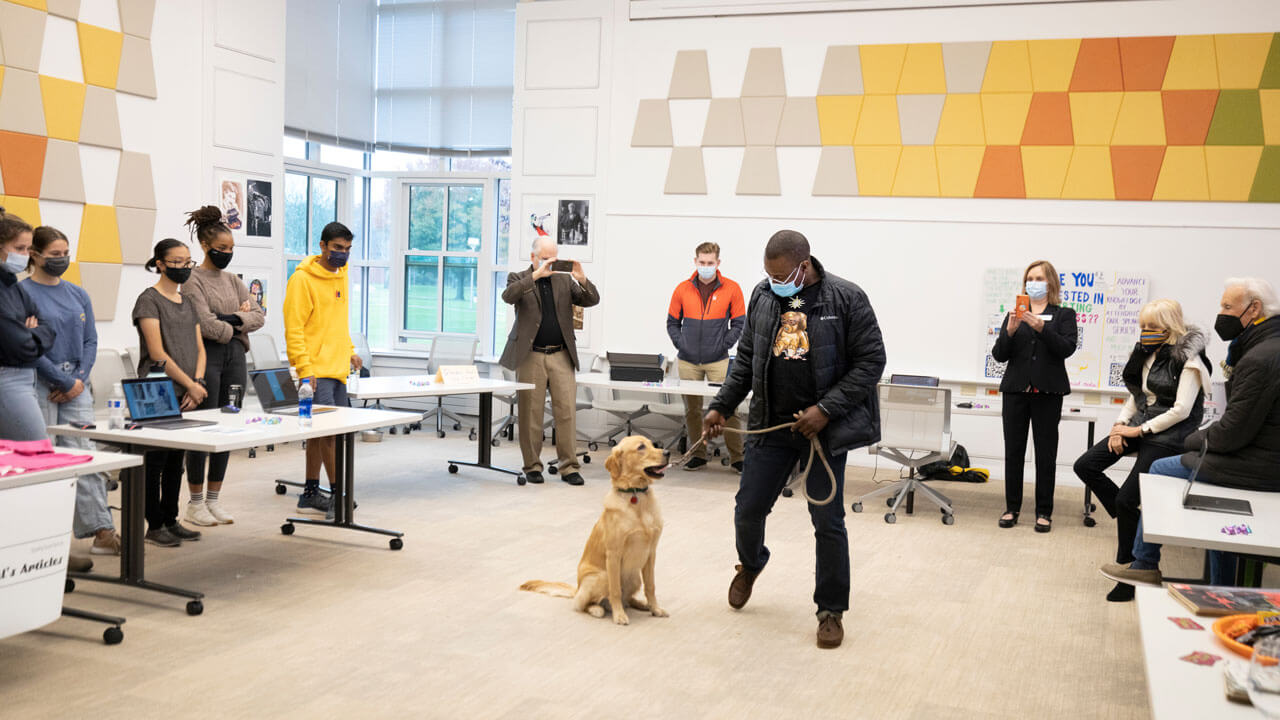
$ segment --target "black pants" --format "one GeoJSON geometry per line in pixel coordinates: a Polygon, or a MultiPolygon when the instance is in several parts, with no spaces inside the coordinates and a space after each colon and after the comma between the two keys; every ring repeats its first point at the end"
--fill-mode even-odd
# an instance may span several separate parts
{"type": "MultiPolygon", "coordinates": [[[[240,385],[241,404],[245,392],[247,377],[246,356],[244,346],[237,340],[233,339],[225,344],[205,340],[206,360],[206,382],[209,393],[199,409],[221,408],[231,401],[230,385],[240,385]]],[[[208,462],[208,483],[221,483],[224,479],[229,460],[229,452],[213,453],[208,462]]],[[[205,478],[205,466],[208,453],[198,452],[187,452],[187,470],[189,482],[202,482],[205,478]]]]}
{"type": "MultiPolygon", "coordinates": [[[[735,515],[736,543],[739,560],[744,568],[758,572],[764,568],[771,554],[765,545],[765,521],[787,481],[793,467],[807,458],[810,444],[803,436],[784,430],[766,434],[762,440],[747,444],[739,490],[736,496],[735,515]]],[[[850,589],[850,560],[843,505],[843,480],[847,454],[832,455],[828,453],[827,458],[836,477],[837,492],[832,502],[819,508],[806,503],[814,529],[816,548],[816,573],[814,599],[819,611],[842,613],[848,609],[850,589]]],[[[831,485],[821,461],[815,457],[809,476],[805,480],[809,496],[823,499],[830,493],[831,485]]]]}
{"type": "Polygon", "coordinates": [[[177,521],[185,452],[180,450],[147,451],[144,456],[144,468],[146,488],[146,518],[149,531],[172,525],[177,521]]]}
{"type": "Polygon", "coordinates": [[[1126,439],[1125,455],[1136,456],[1135,463],[1121,486],[1117,487],[1104,472],[1122,457],[1109,450],[1107,437],[1097,443],[1078,458],[1074,465],[1075,473],[1093,493],[1106,510],[1117,522],[1117,545],[1116,561],[1122,565],[1134,561],[1133,548],[1140,512],[1139,474],[1148,472],[1153,462],[1160,458],[1180,453],[1174,449],[1139,437],[1126,439]]]}
{"type": "Polygon", "coordinates": [[[1058,438],[1058,428],[1064,396],[1040,393],[1004,393],[1002,413],[1005,450],[1005,480],[1006,512],[1020,512],[1023,497],[1024,467],[1029,425],[1034,439],[1035,459],[1035,514],[1051,517],[1053,509],[1058,438]]]}

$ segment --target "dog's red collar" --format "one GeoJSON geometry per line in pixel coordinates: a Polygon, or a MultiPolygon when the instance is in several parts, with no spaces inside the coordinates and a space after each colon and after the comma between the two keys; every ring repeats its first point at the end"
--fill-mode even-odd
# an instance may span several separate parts
{"type": "Polygon", "coordinates": [[[618,492],[631,495],[630,503],[634,504],[638,503],[636,495],[638,493],[647,493],[648,488],[618,488],[618,492]]]}

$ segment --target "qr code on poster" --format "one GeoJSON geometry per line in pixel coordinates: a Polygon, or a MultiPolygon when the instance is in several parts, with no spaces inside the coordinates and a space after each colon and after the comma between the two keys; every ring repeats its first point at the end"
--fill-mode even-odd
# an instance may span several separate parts
{"type": "Polygon", "coordinates": [[[1120,363],[1111,363],[1110,367],[1108,383],[1108,387],[1124,387],[1123,374],[1124,365],[1120,363]]]}
{"type": "Polygon", "coordinates": [[[995,361],[989,353],[985,359],[985,364],[984,377],[989,378],[1002,378],[1004,374],[1006,365],[1003,363],[995,361]]]}

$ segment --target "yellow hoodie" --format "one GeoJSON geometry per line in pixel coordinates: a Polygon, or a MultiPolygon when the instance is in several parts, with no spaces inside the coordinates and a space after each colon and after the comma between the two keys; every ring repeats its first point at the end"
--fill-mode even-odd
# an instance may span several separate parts
{"type": "Polygon", "coordinates": [[[348,313],[348,279],[346,266],[333,273],[320,262],[320,256],[312,256],[304,260],[289,279],[283,307],[287,355],[299,378],[315,377],[336,379],[345,382],[350,370],[351,357],[355,351],[349,334],[348,313]]]}

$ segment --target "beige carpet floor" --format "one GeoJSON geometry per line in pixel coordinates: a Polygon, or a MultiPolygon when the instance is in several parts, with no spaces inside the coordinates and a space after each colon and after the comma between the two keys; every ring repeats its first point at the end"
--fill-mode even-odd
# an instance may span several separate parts
{"type": "MultiPolygon", "coordinates": [[[[1079,488],[1060,488],[1055,531],[1040,536],[1027,520],[1011,531],[996,528],[1003,486],[944,483],[957,504],[957,523],[947,528],[928,507],[887,525],[879,502],[848,518],[854,590],[843,648],[823,652],[814,646],[812,531],[801,498],[780,499],[768,527],[773,558],[744,611],[732,611],[724,600],[735,560],[731,517],[737,477],[716,465],[700,473],[675,472],[655,490],[667,520],[657,568],[658,596],[672,617],[663,620],[633,611],[628,628],[573,612],[569,601],[517,591],[528,578],[573,581],[576,563],[607,486],[601,453],[585,469],[587,486],[517,486],[509,477],[465,468],[447,475],[444,458],[473,456],[474,444],[420,433],[357,446],[359,521],[405,531],[405,549],[393,553],[381,536],[301,526],[292,538],[278,531],[295,500],[272,492],[271,478],[297,478],[302,456],[296,446],[234,458],[222,501],[237,514],[236,525],[207,529],[204,539],[176,549],[147,547],[148,578],[207,592],[204,615],[189,618],[176,598],[81,581],[68,605],[128,616],[123,645],[104,647],[99,625],[64,618],[41,630],[0,641],[0,716],[8,718],[273,718],[277,717],[448,718],[986,718],[1147,717],[1149,713],[1134,605],[1103,602],[1110,584],[1096,572],[1113,554],[1114,523],[1102,513],[1097,528],[1081,527],[1079,488]]],[[[1197,554],[1170,548],[1165,571],[1198,570],[1197,554]]],[[[850,468],[847,497],[873,489],[870,471],[850,468]]],[[[508,443],[494,452],[499,462],[518,467],[518,449],[508,443]]],[[[115,572],[116,560],[98,558],[97,572],[115,572]]],[[[896,470],[881,464],[879,480],[896,477],[896,470]]]]}

